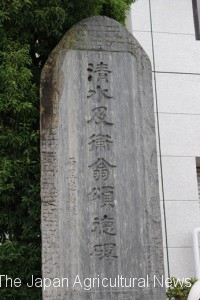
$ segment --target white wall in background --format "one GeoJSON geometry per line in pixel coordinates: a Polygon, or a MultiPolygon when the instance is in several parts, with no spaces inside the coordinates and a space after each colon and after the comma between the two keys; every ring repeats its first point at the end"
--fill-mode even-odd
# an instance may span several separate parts
{"type": "Polygon", "coordinates": [[[192,0],[138,0],[132,6],[131,15],[132,23],[129,27],[134,35],[148,55],[152,63],[154,92],[154,96],[157,137],[160,141],[160,148],[158,143],[158,153],[161,209],[164,240],[163,244],[165,257],[165,267],[166,275],[182,278],[195,276],[195,271],[192,244],[192,230],[196,227],[200,227],[200,207],[198,195],[196,168],[196,157],[200,157],[200,42],[195,39],[194,23],[193,19],[192,0]]]}

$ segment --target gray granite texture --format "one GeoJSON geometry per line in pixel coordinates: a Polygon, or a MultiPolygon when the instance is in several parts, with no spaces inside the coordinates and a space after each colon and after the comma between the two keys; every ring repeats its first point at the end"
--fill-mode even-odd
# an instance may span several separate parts
{"type": "Polygon", "coordinates": [[[41,80],[41,154],[42,242],[42,267],[44,283],[48,281],[49,287],[43,287],[43,300],[160,300],[165,299],[165,292],[161,285],[164,273],[163,266],[162,234],[161,227],[159,199],[155,132],[151,70],[150,60],[132,35],[116,21],[102,16],[96,16],[82,21],[69,30],[51,54],[43,70],[41,80]],[[67,278],[62,285],[62,278],[67,278]]]}

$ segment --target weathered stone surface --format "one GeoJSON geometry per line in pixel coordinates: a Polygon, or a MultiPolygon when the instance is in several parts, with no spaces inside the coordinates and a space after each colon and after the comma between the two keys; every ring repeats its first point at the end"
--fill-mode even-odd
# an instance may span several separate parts
{"type": "Polygon", "coordinates": [[[43,70],[41,81],[41,157],[42,237],[42,258],[43,278],[56,279],[68,278],[68,284],[60,288],[52,285],[43,291],[43,299],[92,300],[158,300],[165,299],[164,292],[154,275],[162,282],[163,268],[162,240],[157,175],[155,130],[154,125],[151,67],[149,59],[133,36],[117,22],[108,18],[99,16],[84,20],[72,28],[64,37],[51,54],[43,70]],[[97,278],[93,286],[87,290],[79,284],[73,285],[77,275],[83,284],[85,278],[97,278]],[[104,280],[105,287],[100,286],[103,278],[112,279],[112,285],[117,282],[116,287],[111,287],[108,281],[104,280]],[[125,287],[125,280],[119,280],[125,277],[129,286],[129,278],[136,278],[131,287],[125,287]]]}

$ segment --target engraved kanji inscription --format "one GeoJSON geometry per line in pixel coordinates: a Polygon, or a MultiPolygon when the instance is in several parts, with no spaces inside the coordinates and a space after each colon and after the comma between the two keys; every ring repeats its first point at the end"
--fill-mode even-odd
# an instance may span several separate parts
{"type": "Polygon", "coordinates": [[[103,181],[107,180],[110,175],[112,168],[116,167],[115,166],[106,161],[104,158],[98,158],[93,164],[88,167],[92,167],[93,171],[93,177],[95,181],[103,180],[103,181]]]}
{"type": "Polygon", "coordinates": [[[101,207],[107,206],[108,205],[112,207],[114,207],[114,187],[108,186],[104,186],[102,187],[96,187],[92,188],[92,190],[89,194],[89,200],[93,201],[96,200],[100,200],[101,202],[101,207]]]}
{"type": "Polygon", "coordinates": [[[74,158],[72,157],[73,158],[69,158],[69,164],[74,166],[76,162],[74,158]]]}
{"type": "Polygon", "coordinates": [[[101,62],[98,64],[97,65],[94,71],[94,72],[99,74],[99,78],[100,77],[104,79],[108,77],[104,77],[107,76],[108,73],[111,73],[111,70],[109,70],[108,65],[109,64],[103,64],[105,63],[101,62]]]}
{"type": "Polygon", "coordinates": [[[66,199],[66,210],[68,223],[68,227],[71,228],[75,228],[77,220],[77,185],[76,166],[76,162],[74,158],[69,158],[68,162],[67,163],[67,187],[68,195],[66,199]]]}
{"type": "Polygon", "coordinates": [[[110,136],[106,134],[107,135],[97,134],[99,135],[93,134],[94,135],[90,136],[90,142],[88,144],[92,147],[88,150],[92,151],[90,150],[110,150],[110,148],[113,143],[112,139],[111,141],[111,136],[110,136]]]}
{"type": "Polygon", "coordinates": [[[99,102],[104,98],[110,99],[114,97],[110,96],[109,97],[108,90],[109,89],[102,89],[99,85],[98,87],[97,85],[96,90],[89,90],[88,95],[87,97],[89,98],[96,94],[97,94],[97,101],[99,102]]]}
{"type": "Polygon", "coordinates": [[[93,249],[93,253],[90,255],[92,255],[99,258],[99,259],[106,258],[117,258],[116,244],[112,243],[107,243],[105,244],[100,244],[94,245],[93,249]]]}
{"type": "Polygon", "coordinates": [[[91,231],[93,232],[97,232],[99,234],[106,233],[104,234],[112,235],[116,235],[116,232],[114,223],[114,219],[113,217],[109,217],[106,215],[104,215],[103,218],[95,217],[93,222],[91,231]]]}
{"type": "MultiPolygon", "coordinates": [[[[98,201],[98,205],[94,207],[100,211],[96,211],[93,217],[91,231],[93,234],[94,243],[91,255],[100,259],[107,258],[117,258],[117,253],[115,241],[116,229],[115,221],[113,216],[114,202],[114,188],[111,183],[113,178],[112,176],[113,168],[116,167],[106,160],[104,156],[106,152],[111,150],[114,142],[110,134],[110,130],[112,127],[107,132],[107,126],[115,125],[109,121],[108,112],[108,106],[98,106],[91,110],[92,114],[91,118],[87,121],[88,124],[97,125],[93,129],[94,131],[92,135],[88,136],[89,151],[93,151],[94,159],[95,161],[87,167],[92,168],[92,175],[93,179],[96,183],[91,187],[91,191],[88,195],[89,201],[98,201]]],[[[96,64],[89,63],[87,68],[88,74],[88,92],[87,97],[98,102],[113,98],[110,91],[110,86],[111,74],[112,72],[107,64],[102,61],[96,64]]]]}
{"type": "Polygon", "coordinates": [[[76,162],[74,158],[70,158],[68,164],[67,163],[68,167],[68,171],[67,178],[70,185],[70,191],[76,191],[76,181],[75,170],[75,166],[76,162]]]}
{"type": "Polygon", "coordinates": [[[102,124],[109,125],[113,125],[113,123],[107,121],[106,119],[107,115],[106,116],[107,108],[103,106],[102,106],[92,109],[93,114],[92,118],[87,122],[89,123],[93,122],[98,125],[102,124]]]}
{"type": "Polygon", "coordinates": [[[100,102],[100,101],[105,98],[108,99],[114,98],[109,94],[109,85],[108,87],[109,79],[109,75],[111,72],[108,67],[108,64],[106,64],[102,62],[100,62],[100,63],[96,65],[96,67],[91,63],[88,64],[88,75],[89,89],[87,98],[88,97],[89,98],[95,95],[98,102],[100,102]]]}

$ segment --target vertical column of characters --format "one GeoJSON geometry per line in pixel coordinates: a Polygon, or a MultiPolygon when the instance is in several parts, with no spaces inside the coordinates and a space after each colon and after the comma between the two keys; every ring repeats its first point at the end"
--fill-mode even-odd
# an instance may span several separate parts
{"type": "Polygon", "coordinates": [[[113,101],[113,97],[110,90],[110,79],[112,71],[109,68],[108,64],[101,61],[97,63],[89,63],[87,71],[88,71],[88,93],[87,97],[90,101],[91,109],[91,116],[88,122],[88,126],[91,126],[93,131],[88,140],[89,150],[93,159],[93,160],[89,162],[89,167],[91,171],[92,183],[88,197],[89,203],[95,203],[97,208],[93,217],[91,227],[91,233],[95,242],[92,246],[90,255],[99,259],[99,260],[107,258],[117,258],[117,250],[115,238],[116,234],[115,205],[115,192],[113,175],[115,166],[112,162],[112,152],[114,144],[112,136],[112,127],[114,124],[109,120],[108,113],[109,115],[107,101],[113,101]]]}
{"type": "Polygon", "coordinates": [[[74,157],[71,157],[67,162],[66,167],[67,165],[67,185],[68,195],[66,203],[67,217],[68,215],[67,221],[68,219],[68,227],[72,229],[72,228],[76,228],[77,216],[77,185],[76,166],[76,162],[74,157]]]}

